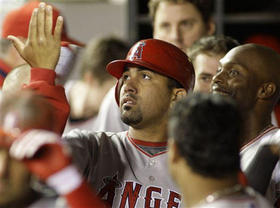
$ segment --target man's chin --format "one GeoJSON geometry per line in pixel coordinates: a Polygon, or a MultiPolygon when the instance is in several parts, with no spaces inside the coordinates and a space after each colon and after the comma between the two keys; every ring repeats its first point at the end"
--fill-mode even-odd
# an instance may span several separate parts
{"type": "Polygon", "coordinates": [[[126,124],[133,127],[134,126],[139,124],[139,122],[140,124],[142,120],[142,116],[137,116],[137,117],[122,115],[121,118],[122,121],[126,124]]]}

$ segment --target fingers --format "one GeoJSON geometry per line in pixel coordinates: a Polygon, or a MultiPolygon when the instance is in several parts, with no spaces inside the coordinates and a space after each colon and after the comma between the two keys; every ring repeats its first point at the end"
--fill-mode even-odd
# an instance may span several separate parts
{"type": "Polygon", "coordinates": [[[14,36],[10,35],[7,37],[7,38],[12,41],[14,46],[19,53],[21,55],[24,48],[24,43],[18,38],[14,36]]]}
{"type": "Polygon", "coordinates": [[[54,39],[58,42],[62,41],[61,40],[61,35],[63,27],[63,20],[62,16],[59,16],[57,19],[56,26],[54,32],[54,39]]]}
{"type": "Polygon", "coordinates": [[[37,16],[38,10],[36,7],[33,11],[29,25],[28,40],[32,42],[34,42],[37,36],[37,16]]]}
{"type": "Polygon", "coordinates": [[[37,21],[38,27],[37,26],[38,37],[39,43],[42,42],[40,43],[44,42],[45,38],[45,5],[46,7],[45,2],[44,4],[43,2],[39,4],[39,8],[37,17],[37,21]]]}
{"type": "Polygon", "coordinates": [[[45,32],[46,36],[48,37],[52,35],[53,20],[52,16],[53,17],[52,7],[48,5],[46,8],[46,17],[45,32]]]}

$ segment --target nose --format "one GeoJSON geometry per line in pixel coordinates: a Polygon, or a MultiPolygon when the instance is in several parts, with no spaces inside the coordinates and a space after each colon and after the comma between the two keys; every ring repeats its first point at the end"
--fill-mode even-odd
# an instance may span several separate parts
{"type": "Polygon", "coordinates": [[[137,80],[136,82],[135,78],[130,77],[129,79],[124,81],[123,84],[123,88],[125,93],[131,93],[136,94],[137,92],[137,80]]]}
{"type": "Polygon", "coordinates": [[[212,83],[219,83],[223,82],[224,78],[224,73],[221,71],[219,72],[213,76],[212,81],[212,83]]]}
{"type": "Polygon", "coordinates": [[[181,44],[182,40],[182,36],[179,26],[173,26],[171,30],[169,35],[170,39],[171,42],[177,46],[181,44]]]}

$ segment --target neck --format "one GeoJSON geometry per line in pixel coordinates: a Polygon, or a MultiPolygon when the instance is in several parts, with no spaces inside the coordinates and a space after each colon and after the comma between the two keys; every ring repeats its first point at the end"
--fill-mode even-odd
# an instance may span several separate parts
{"type": "Polygon", "coordinates": [[[143,141],[150,142],[163,142],[167,141],[167,126],[166,122],[163,122],[163,123],[155,125],[147,125],[147,127],[141,128],[137,128],[130,126],[129,129],[128,133],[130,137],[143,141]]]}
{"type": "Polygon", "coordinates": [[[197,176],[195,175],[187,179],[189,180],[184,180],[179,183],[181,187],[183,187],[182,191],[183,197],[187,204],[187,207],[192,207],[204,201],[208,195],[221,191],[221,194],[224,189],[229,189],[233,187],[237,184],[238,184],[237,177],[231,177],[223,179],[219,179],[207,178],[201,176],[197,176]],[[192,181],[191,183],[189,182],[192,181]]]}
{"type": "Polygon", "coordinates": [[[258,113],[254,111],[250,112],[243,114],[245,119],[243,128],[245,129],[244,133],[242,137],[242,145],[244,145],[246,144],[255,138],[262,133],[267,129],[272,126],[271,121],[271,111],[267,112],[258,111],[259,113],[258,113]]]}

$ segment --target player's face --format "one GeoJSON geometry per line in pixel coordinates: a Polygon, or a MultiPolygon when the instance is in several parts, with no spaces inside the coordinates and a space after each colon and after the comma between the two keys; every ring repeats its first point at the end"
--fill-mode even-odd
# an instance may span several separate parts
{"type": "Polygon", "coordinates": [[[10,157],[7,149],[0,149],[0,203],[0,207],[5,207],[12,204],[17,203],[25,198],[30,192],[30,184],[29,186],[30,179],[30,175],[28,171],[25,166],[21,163],[15,160],[10,157]]]}
{"type": "Polygon", "coordinates": [[[144,68],[130,67],[123,73],[122,78],[123,82],[120,92],[120,105],[121,117],[123,121],[127,124],[131,126],[140,128],[149,125],[149,126],[156,125],[162,122],[166,122],[167,120],[168,108],[169,110],[171,99],[171,90],[168,89],[168,78],[159,74],[144,68]]]}
{"type": "Polygon", "coordinates": [[[184,51],[192,45],[194,41],[205,35],[209,35],[214,32],[213,25],[209,26],[204,22],[200,13],[193,4],[187,2],[181,3],[161,2],[158,6],[155,16],[154,23],[154,27],[153,38],[160,39],[169,42],[175,45],[184,51]]]}
{"type": "Polygon", "coordinates": [[[239,50],[233,49],[222,58],[219,65],[217,73],[213,78],[212,86],[211,87],[212,93],[216,94],[220,94],[230,96],[235,99],[239,106],[244,110],[250,110],[254,105],[256,101],[257,93],[258,90],[257,79],[258,78],[255,72],[250,68],[246,59],[243,57],[246,55],[239,50]]]}
{"type": "Polygon", "coordinates": [[[197,56],[193,62],[194,67],[196,76],[195,77],[195,82],[194,91],[197,92],[209,93],[211,88],[212,79],[213,77],[216,73],[218,68],[219,62],[219,61],[222,57],[222,55],[209,55],[201,53],[197,56]]]}

